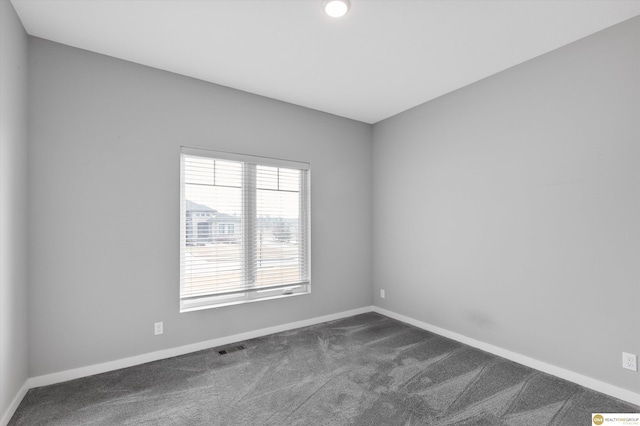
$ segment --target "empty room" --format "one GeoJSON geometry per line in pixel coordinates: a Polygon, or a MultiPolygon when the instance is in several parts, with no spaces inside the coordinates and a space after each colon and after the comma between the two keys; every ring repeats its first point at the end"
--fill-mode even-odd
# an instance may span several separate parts
{"type": "Polygon", "coordinates": [[[62,425],[640,425],[640,0],[0,0],[0,426],[62,425]]]}

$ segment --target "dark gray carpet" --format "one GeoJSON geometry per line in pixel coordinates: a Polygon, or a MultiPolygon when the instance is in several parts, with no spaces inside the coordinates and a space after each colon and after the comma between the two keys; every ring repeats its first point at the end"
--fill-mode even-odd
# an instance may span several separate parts
{"type": "Polygon", "coordinates": [[[246,350],[220,355],[213,349],[30,390],[10,422],[11,426],[28,425],[386,425],[590,425],[592,412],[640,412],[638,407],[377,314],[371,313],[246,341],[246,350]]]}

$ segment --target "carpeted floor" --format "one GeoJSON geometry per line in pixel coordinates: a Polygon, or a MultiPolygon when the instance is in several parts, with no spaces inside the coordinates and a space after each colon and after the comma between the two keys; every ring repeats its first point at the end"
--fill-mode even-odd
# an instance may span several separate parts
{"type": "Polygon", "coordinates": [[[219,356],[218,348],[30,390],[10,422],[9,426],[30,425],[382,425],[591,425],[591,412],[640,412],[638,407],[377,314],[369,313],[340,320],[246,341],[246,349],[219,356]]]}

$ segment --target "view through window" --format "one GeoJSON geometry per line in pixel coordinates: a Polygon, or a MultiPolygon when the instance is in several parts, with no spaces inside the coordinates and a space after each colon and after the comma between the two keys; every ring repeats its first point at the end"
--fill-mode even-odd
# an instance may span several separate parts
{"type": "Polygon", "coordinates": [[[309,292],[309,172],[307,164],[288,161],[183,148],[181,156],[181,311],[191,310],[309,292]]]}

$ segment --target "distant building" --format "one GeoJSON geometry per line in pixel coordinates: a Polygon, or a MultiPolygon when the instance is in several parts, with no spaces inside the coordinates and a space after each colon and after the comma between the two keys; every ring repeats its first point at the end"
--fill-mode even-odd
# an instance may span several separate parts
{"type": "Polygon", "coordinates": [[[186,244],[190,246],[216,242],[239,242],[240,238],[240,218],[219,212],[211,207],[186,200],[185,218],[186,234],[186,244]]]}

